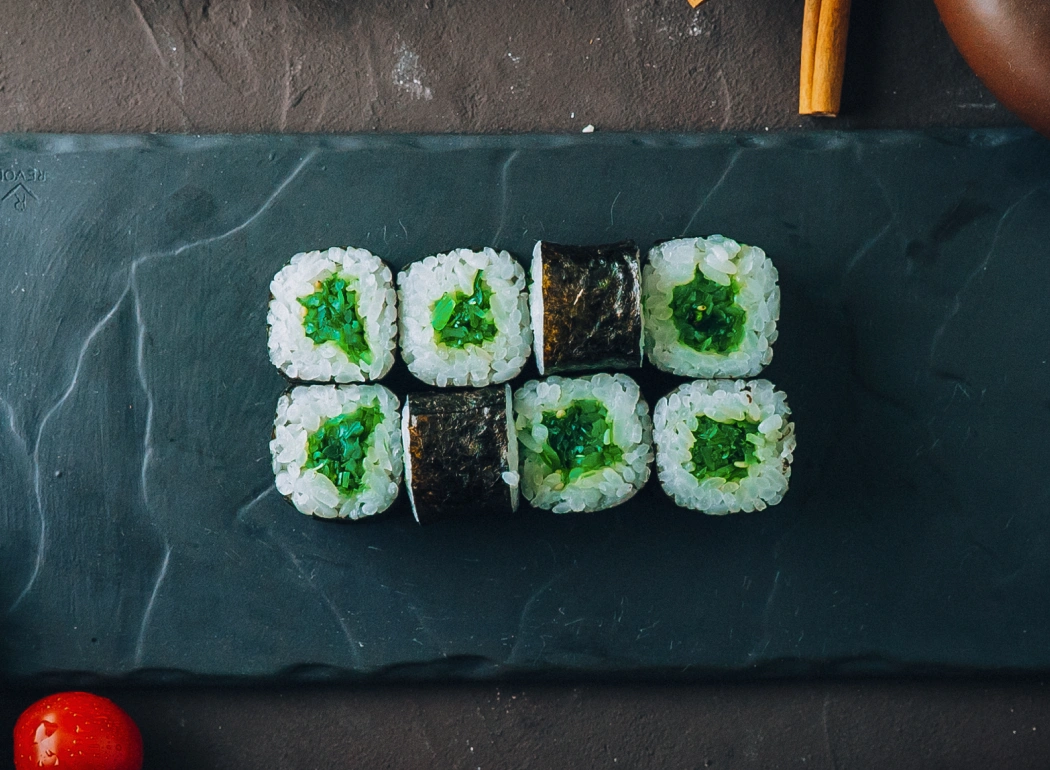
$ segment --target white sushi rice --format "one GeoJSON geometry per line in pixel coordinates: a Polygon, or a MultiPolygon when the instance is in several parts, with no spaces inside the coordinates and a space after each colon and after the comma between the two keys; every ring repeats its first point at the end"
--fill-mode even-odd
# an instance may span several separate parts
{"type": "Polygon", "coordinates": [[[683,376],[700,378],[747,377],[756,375],[772,360],[772,345],[777,337],[777,323],[780,311],[780,290],[777,284],[778,272],[762,249],[740,244],[719,234],[706,238],[683,238],[656,245],[649,251],[649,259],[643,271],[643,285],[646,350],[651,361],[657,368],[683,376]],[[699,352],[681,342],[670,305],[674,288],[693,281],[697,265],[705,277],[725,287],[734,282],[739,289],[734,302],[746,312],[744,337],[737,348],[726,353],[699,352]]]}
{"type": "Polygon", "coordinates": [[[413,488],[413,464],[410,445],[411,439],[411,414],[409,397],[406,402],[401,412],[400,427],[401,444],[404,467],[404,477],[407,494],[414,517],[418,524],[419,518],[413,488]]]}
{"type": "Polygon", "coordinates": [[[514,394],[515,423],[519,442],[523,451],[521,480],[523,493],[532,505],[559,513],[574,511],[595,511],[613,507],[631,498],[648,480],[652,455],[652,426],[648,408],[635,381],[626,375],[603,373],[583,378],[565,378],[553,376],[541,381],[529,381],[514,394]],[[566,408],[577,400],[598,400],[605,408],[612,427],[609,439],[622,450],[622,458],[615,464],[591,471],[565,484],[560,473],[551,471],[540,455],[547,436],[547,428],[542,424],[543,413],[566,408]]]}
{"type": "Polygon", "coordinates": [[[521,481],[519,451],[513,404],[513,396],[510,386],[507,384],[505,393],[506,397],[506,427],[508,439],[508,447],[507,454],[509,470],[502,474],[503,481],[509,486],[511,495],[511,506],[513,511],[517,511],[520,501],[520,487],[521,481]]]}
{"type": "Polygon", "coordinates": [[[657,402],[654,412],[654,431],[658,474],[664,490],[681,506],[717,515],[736,512],[761,510],[780,502],[787,490],[795,445],[794,424],[787,420],[790,413],[784,393],[776,390],[769,380],[759,379],[754,381],[702,380],[684,384],[657,402]],[[701,481],[694,476],[691,454],[699,418],[702,414],[718,422],[750,421],[757,426],[758,432],[753,440],[756,462],[750,464],[747,476],[735,482],[711,476],[701,481]]]}
{"type": "Polygon", "coordinates": [[[481,386],[508,381],[520,372],[528,356],[533,335],[529,324],[524,269],[506,252],[486,248],[477,252],[463,248],[428,257],[405,270],[398,276],[402,356],[412,374],[425,383],[440,386],[481,386]],[[482,344],[456,348],[440,343],[432,324],[435,305],[445,294],[459,292],[469,296],[473,291],[474,279],[478,270],[484,270],[483,280],[492,292],[490,303],[491,316],[496,328],[495,337],[482,344]]]}
{"type": "Polygon", "coordinates": [[[396,498],[402,474],[402,451],[399,430],[400,426],[399,401],[391,391],[380,385],[323,386],[298,386],[279,398],[274,433],[270,446],[277,490],[288,498],[301,513],[326,518],[344,518],[357,519],[376,514],[388,508],[396,498]],[[328,419],[369,406],[379,406],[383,419],[375,428],[364,461],[365,470],[360,488],[352,495],[340,489],[327,476],[312,468],[306,468],[308,439],[328,419]]]}
{"type": "Polygon", "coordinates": [[[349,383],[380,379],[388,373],[393,364],[396,341],[396,300],[391,271],[380,259],[362,248],[331,249],[297,254],[275,276],[270,285],[272,297],[267,318],[269,329],[268,343],[271,361],[289,378],[304,381],[349,383]],[[371,364],[354,362],[333,340],[318,344],[307,336],[303,325],[307,310],[298,300],[317,292],[321,283],[334,274],[344,278],[356,293],[356,307],[372,357],[371,364]]]}
{"type": "Polygon", "coordinates": [[[544,322],[542,241],[537,241],[534,248],[530,268],[529,297],[530,319],[534,337],[533,341],[535,358],[538,371],[542,377],[545,371],[544,362],[544,322]]]}

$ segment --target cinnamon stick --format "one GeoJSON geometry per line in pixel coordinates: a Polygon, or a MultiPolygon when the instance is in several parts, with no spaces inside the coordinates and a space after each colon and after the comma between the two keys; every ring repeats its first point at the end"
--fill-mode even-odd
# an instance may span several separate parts
{"type": "Polygon", "coordinates": [[[850,6],[850,0],[806,0],[804,12],[800,74],[799,109],[800,114],[824,116],[836,116],[839,111],[844,70],[850,6]]]}
{"type": "Polygon", "coordinates": [[[810,108],[812,92],[812,82],[821,0],[805,0],[802,34],[801,62],[800,77],[799,106],[799,114],[810,114],[810,108]]]}

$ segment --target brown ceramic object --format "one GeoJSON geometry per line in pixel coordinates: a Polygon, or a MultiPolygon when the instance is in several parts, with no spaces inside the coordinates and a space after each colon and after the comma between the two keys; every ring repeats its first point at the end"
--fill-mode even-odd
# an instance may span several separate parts
{"type": "Polygon", "coordinates": [[[950,35],[967,62],[984,83],[1006,107],[1043,134],[1050,137],[1050,0],[935,0],[942,19],[950,35]]]}

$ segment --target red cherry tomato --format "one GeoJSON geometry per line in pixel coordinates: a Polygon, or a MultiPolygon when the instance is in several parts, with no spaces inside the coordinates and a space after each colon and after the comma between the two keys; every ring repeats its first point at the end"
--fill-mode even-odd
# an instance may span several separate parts
{"type": "Polygon", "coordinates": [[[65,692],[46,697],[27,708],[18,719],[14,728],[14,762],[16,770],[31,770],[53,767],[63,770],[141,770],[143,762],[143,746],[140,732],[130,717],[109,699],[84,692],[65,692]]]}

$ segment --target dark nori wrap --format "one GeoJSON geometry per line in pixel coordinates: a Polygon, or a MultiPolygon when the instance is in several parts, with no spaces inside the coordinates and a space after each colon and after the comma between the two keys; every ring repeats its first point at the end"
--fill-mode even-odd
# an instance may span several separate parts
{"type": "Polygon", "coordinates": [[[639,368],[642,362],[641,254],[632,240],[617,243],[583,247],[541,242],[543,307],[543,374],[571,371],[639,368]]]}
{"type": "Polygon", "coordinates": [[[509,445],[506,385],[488,388],[434,393],[416,393],[407,395],[405,408],[409,410],[407,449],[411,456],[411,497],[419,523],[424,524],[441,519],[481,512],[490,513],[510,512],[514,509],[510,487],[502,477],[503,472],[519,470],[509,466],[509,445]]]}

